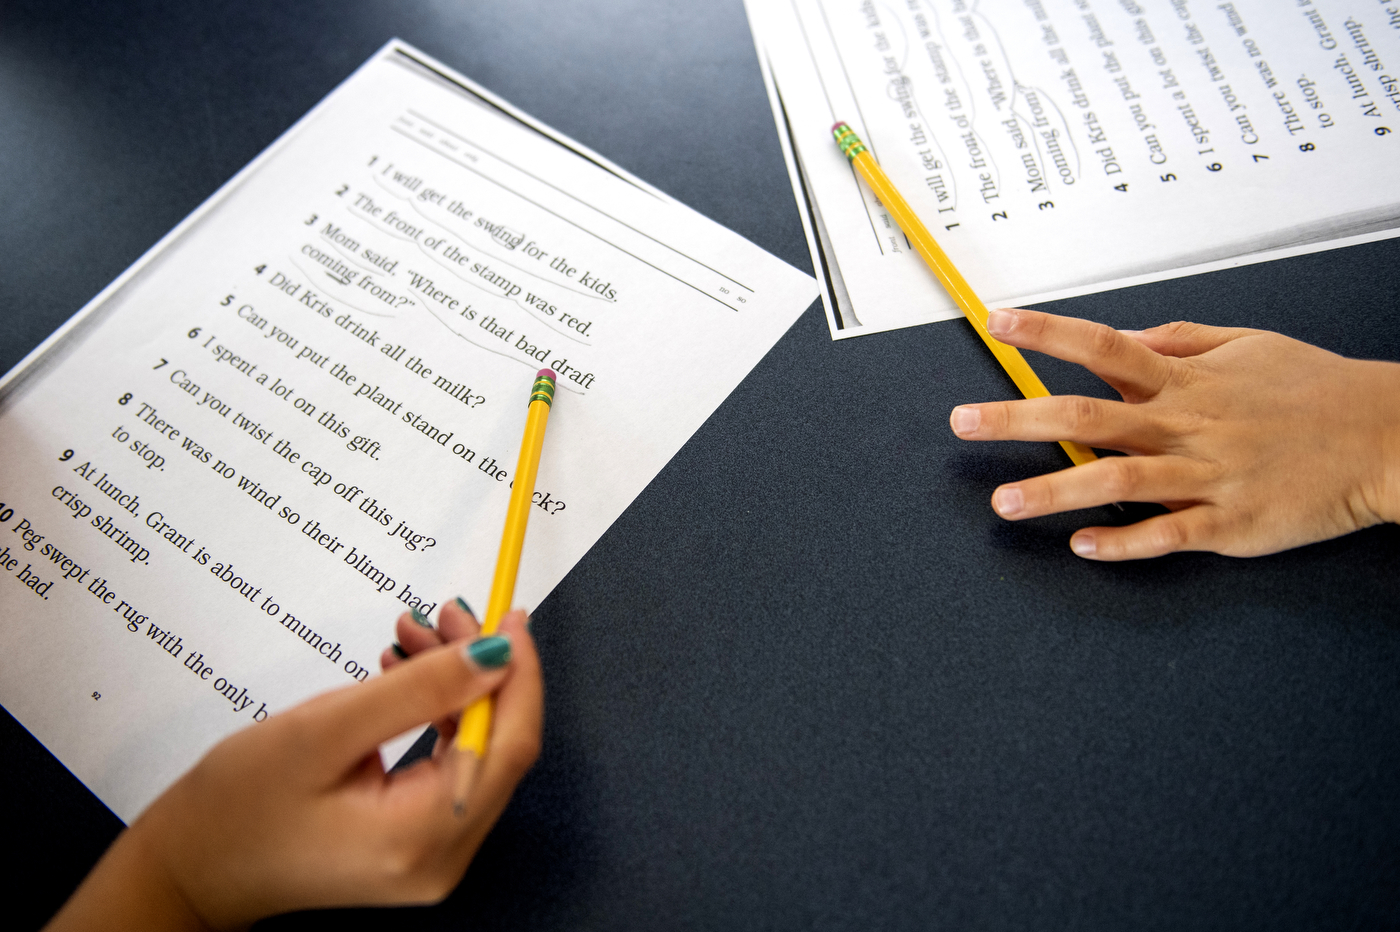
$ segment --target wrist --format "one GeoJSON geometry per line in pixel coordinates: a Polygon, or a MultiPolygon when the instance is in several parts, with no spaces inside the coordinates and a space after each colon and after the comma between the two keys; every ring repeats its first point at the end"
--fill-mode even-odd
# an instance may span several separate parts
{"type": "Polygon", "coordinates": [[[1381,520],[1390,523],[1400,523],[1400,424],[1388,430],[1383,441],[1384,466],[1377,496],[1377,513],[1381,520]]]}
{"type": "Polygon", "coordinates": [[[1382,374],[1386,389],[1375,396],[1372,402],[1378,405],[1381,422],[1379,426],[1380,462],[1372,496],[1372,509],[1383,522],[1400,523],[1400,363],[1376,363],[1384,368],[1382,374]]]}
{"type": "Polygon", "coordinates": [[[139,820],[118,837],[59,912],[45,928],[45,932],[62,932],[119,928],[154,930],[158,932],[205,932],[210,928],[194,910],[159,857],[157,849],[139,820]]]}

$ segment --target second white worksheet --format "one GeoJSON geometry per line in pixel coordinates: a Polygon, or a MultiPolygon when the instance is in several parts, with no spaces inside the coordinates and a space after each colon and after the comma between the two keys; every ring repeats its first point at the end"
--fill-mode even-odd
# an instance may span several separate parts
{"type": "Polygon", "coordinates": [[[833,121],[848,121],[983,299],[991,306],[1030,303],[1388,236],[1400,233],[1400,180],[1392,169],[1400,139],[1400,28],[1393,4],[1345,0],[1203,2],[1188,0],[748,0],[749,14],[817,267],[822,271],[832,335],[840,338],[959,316],[879,202],[857,179],[829,136],[833,121]]]}

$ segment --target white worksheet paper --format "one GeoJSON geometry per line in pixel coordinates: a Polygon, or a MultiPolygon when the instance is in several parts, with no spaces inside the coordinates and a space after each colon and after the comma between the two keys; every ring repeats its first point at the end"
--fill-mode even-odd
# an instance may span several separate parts
{"type": "Polygon", "coordinates": [[[401,43],[391,42],[0,383],[0,701],[119,816],[129,821],[218,739],[319,691],[374,676],[398,614],[413,606],[428,614],[457,594],[484,610],[533,380],[544,366],[559,373],[515,601],[533,610],[818,295],[815,281],[401,43]]]}
{"type": "Polygon", "coordinates": [[[834,144],[829,127],[838,120],[849,123],[989,306],[1026,304],[1394,236],[1400,232],[1400,178],[1394,170],[1400,135],[1400,5],[1391,0],[1233,0],[747,0],[750,21],[835,338],[843,338],[959,316],[959,312],[834,144]]]}

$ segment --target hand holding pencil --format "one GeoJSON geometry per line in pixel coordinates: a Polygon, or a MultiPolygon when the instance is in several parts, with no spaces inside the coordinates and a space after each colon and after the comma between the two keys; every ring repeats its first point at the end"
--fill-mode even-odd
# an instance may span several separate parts
{"type": "Polygon", "coordinates": [[[512,596],[554,382],[552,371],[543,370],[532,387],[520,463],[517,469],[488,613],[482,626],[460,597],[442,606],[437,628],[415,610],[398,618],[395,645],[383,655],[384,675],[324,694],[223,740],[121,835],[48,927],[55,930],[130,928],[171,930],[240,927],[277,912],[346,905],[427,903],[443,899],[456,884],[540,751],[543,696],[539,663],[523,611],[506,611],[512,596]],[[379,762],[378,745],[423,721],[434,721],[461,752],[439,755],[387,774],[379,762]],[[455,718],[463,707],[481,712],[476,724],[454,736],[455,718]],[[443,818],[450,805],[459,818],[443,818]]]}
{"type": "Polygon", "coordinates": [[[543,698],[540,668],[523,611],[507,613],[495,638],[476,639],[477,622],[459,601],[442,608],[438,627],[425,626],[406,611],[397,624],[408,660],[389,652],[384,675],[328,692],[238,732],[221,742],[123,832],[48,927],[52,930],[194,930],[243,927],[260,918],[293,910],[369,904],[394,905],[437,902],[454,888],[540,750],[543,698]],[[489,749],[471,793],[465,818],[448,817],[457,771],[450,756],[442,754],[389,774],[379,764],[378,744],[425,720],[452,722],[463,705],[488,693],[497,697],[489,749]],[[511,645],[505,664],[499,644],[511,645]]]}

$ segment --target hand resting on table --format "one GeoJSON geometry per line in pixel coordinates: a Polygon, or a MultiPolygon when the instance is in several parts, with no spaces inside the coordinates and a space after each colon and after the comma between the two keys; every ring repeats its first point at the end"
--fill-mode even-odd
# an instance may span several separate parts
{"type": "Polygon", "coordinates": [[[1122,402],[1068,396],[963,405],[951,411],[950,425],[965,440],[1075,441],[1128,454],[1001,486],[992,495],[992,506],[1004,519],[1017,520],[1122,501],[1161,503],[1171,511],[1122,528],[1088,527],[1073,534],[1070,544],[1076,555],[1099,560],[1139,559],[1185,550],[1212,551],[1231,556],[1263,555],[1335,537],[1375,524],[1400,520],[1400,364],[1349,359],[1272,332],[1177,322],[1142,331],[1118,331],[1097,323],[1027,310],[993,310],[988,329],[1003,343],[1052,355],[1087,367],[1121,394],[1122,402]]]}

